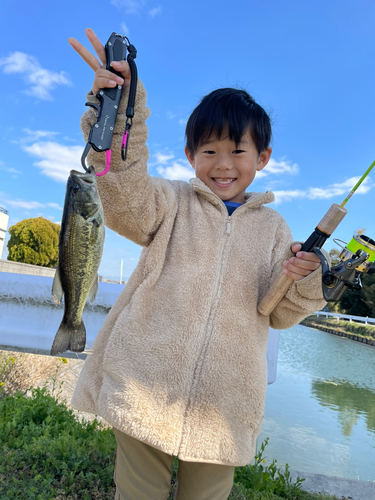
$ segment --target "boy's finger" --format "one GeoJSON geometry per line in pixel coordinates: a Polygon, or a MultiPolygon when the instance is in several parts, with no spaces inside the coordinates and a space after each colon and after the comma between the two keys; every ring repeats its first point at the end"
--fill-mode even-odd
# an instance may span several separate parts
{"type": "Polygon", "coordinates": [[[113,61],[111,64],[114,69],[119,72],[123,75],[125,79],[129,79],[130,81],[131,75],[130,67],[128,62],[124,60],[120,60],[122,61],[113,61]]]}
{"type": "Polygon", "coordinates": [[[103,66],[106,66],[106,58],[105,49],[93,30],[89,28],[85,29],[85,33],[90,42],[98,56],[103,66]]]}
{"type": "Polygon", "coordinates": [[[320,264],[320,261],[316,262],[317,261],[307,260],[301,259],[297,257],[292,257],[287,262],[299,268],[305,269],[314,270],[318,268],[320,264]]]}
{"type": "Polygon", "coordinates": [[[306,276],[302,276],[298,274],[292,272],[286,269],[284,269],[284,274],[286,274],[290,279],[291,277],[294,281],[298,281],[304,278],[306,276]]]}
{"type": "Polygon", "coordinates": [[[101,67],[100,63],[93,54],[90,53],[80,42],[75,39],[71,37],[71,38],[68,39],[68,42],[73,48],[83,59],[91,68],[95,71],[101,67]]]}
{"type": "Polygon", "coordinates": [[[94,94],[95,94],[101,89],[108,88],[112,88],[118,85],[119,85],[123,84],[114,80],[118,78],[119,77],[114,76],[111,78],[96,78],[92,89],[93,93],[94,94]]]}
{"type": "Polygon", "coordinates": [[[318,256],[313,252],[297,252],[296,256],[301,259],[308,261],[316,262],[320,262],[320,260],[318,256]]]}
{"type": "Polygon", "coordinates": [[[303,246],[299,243],[294,243],[291,248],[291,249],[293,253],[297,253],[302,247],[303,246]]]}
{"type": "Polygon", "coordinates": [[[297,275],[299,275],[303,277],[309,275],[312,271],[312,269],[301,268],[301,267],[295,265],[290,263],[291,262],[286,262],[288,263],[284,263],[284,267],[288,270],[288,273],[293,273],[297,275]]]}
{"type": "Polygon", "coordinates": [[[97,79],[100,78],[108,78],[106,79],[116,80],[117,82],[118,83],[122,85],[124,83],[124,79],[109,71],[110,70],[105,70],[103,67],[96,72],[95,78],[97,79]]]}

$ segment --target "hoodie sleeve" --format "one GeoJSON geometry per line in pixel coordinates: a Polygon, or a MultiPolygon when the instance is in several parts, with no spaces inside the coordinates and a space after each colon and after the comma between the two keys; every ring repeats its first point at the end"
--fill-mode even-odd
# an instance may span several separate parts
{"type": "MultiPolygon", "coordinates": [[[[147,166],[149,152],[146,144],[148,133],[146,121],[150,114],[150,110],[146,105],[146,92],[142,82],[138,80],[135,104],[135,111],[132,126],[130,130],[127,157],[125,163],[121,157],[121,148],[126,119],[126,110],[129,92],[129,88],[124,89],[118,113],[111,146],[111,166],[109,172],[103,176],[98,177],[98,187],[104,210],[106,226],[136,243],[143,246],[148,246],[167,215],[175,213],[177,205],[176,193],[172,182],[148,175],[147,166]]],[[[90,107],[81,118],[81,128],[86,142],[92,126],[97,122],[96,112],[90,107]]],[[[98,153],[91,149],[87,158],[87,163],[94,166],[96,172],[101,172],[105,169],[106,154],[98,153]]],[[[87,97],[90,102],[100,104],[95,96],[89,93],[87,97]]]]}
{"type": "MultiPolygon", "coordinates": [[[[322,272],[321,266],[306,277],[298,281],[294,281],[290,286],[285,295],[270,315],[270,327],[277,329],[286,329],[298,323],[307,316],[312,313],[321,309],[326,303],[323,296],[322,287],[322,272]]],[[[290,249],[293,243],[291,233],[289,228],[284,220],[282,220],[283,225],[278,232],[278,240],[273,253],[276,257],[272,269],[271,283],[284,271],[283,262],[291,257],[293,254],[290,249]]]]}

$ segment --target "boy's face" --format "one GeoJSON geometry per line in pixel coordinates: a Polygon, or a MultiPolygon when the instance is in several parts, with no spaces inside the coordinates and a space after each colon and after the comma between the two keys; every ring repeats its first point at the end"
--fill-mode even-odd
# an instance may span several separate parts
{"type": "Polygon", "coordinates": [[[220,140],[210,139],[204,144],[200,145],[194,156],[185,147],[185,153],[196,174],[196,177],[203,181],[221,200],[245,203],[244,195],[247,188],[252,182],[255,176],[256,172],[262,170],[267,164],[273,150],[269,147],[259,155],[249,131],[242,138],[240,144],[236,146],[235,142],[230,140],[228,135],[224,132],[220,140]]]}

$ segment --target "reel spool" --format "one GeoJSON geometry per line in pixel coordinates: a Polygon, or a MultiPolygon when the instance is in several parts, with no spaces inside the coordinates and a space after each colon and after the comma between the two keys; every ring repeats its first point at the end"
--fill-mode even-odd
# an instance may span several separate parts
{"type": "Polygon", "coordinates": [[[352,239],[343,250],[340,255],[340,259],[344,261],[354,256],[359,249],[369,254],[369,256],[365,262],[356,269],[361,272],[368,272],[371,268],[372,264],[375,260],[375,241],[368,237],[364,235],[360,234],[355,234],[352,239]]]}
{"type": "Polygon", "coordinates": [[[362,286],[360,275],[361,271],[371,274],[375,273],[375,241],[365,235],[359,234],[354,234],[352,240],[347,244],[339,240],[334,240],[342,249],[339,256],[340,262],[330,268],[327,259],[320,249],[315,247],[314,251],[321,261],[323,274],[322,279],[323,294],[326,301],[331,302],[339,300],[346,290],[357,291],[361,290],[362,286]],[[343,246],[339,243],[343,243],[347,246],[343,246]]]}

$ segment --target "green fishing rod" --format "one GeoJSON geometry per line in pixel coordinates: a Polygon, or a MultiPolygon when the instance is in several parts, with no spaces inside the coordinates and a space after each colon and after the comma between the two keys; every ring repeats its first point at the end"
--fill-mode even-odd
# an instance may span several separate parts
{"type": "MultiPolygon", "coordinates": [[[[375,260],[375,242],[364,235],[355,235],[349,244],[340,255],[341,262],[331,270],[324,254],[319,250],[341,222],[347,213],[346,204],[351,197],[368,175],[375,165],[375,160],[363,175],[340,205],[333,204],[318,224],[313,232],[302,246],[301,251],[310,252],[315,251],[323,264],[323,290],[326,300],[335,301],[340,297],[347,287],[356,290],[361,286],[358,272],[367,272],[373,269],[372,264],[375,260]]],[[[270,314],[284,296],[290,285],[294,280],[282,272],[271,286],[267,293],[258,304],[258,312],[266,316],[270,314]]]]}

